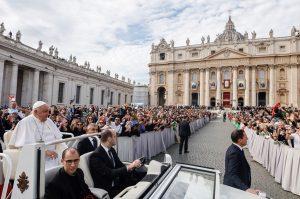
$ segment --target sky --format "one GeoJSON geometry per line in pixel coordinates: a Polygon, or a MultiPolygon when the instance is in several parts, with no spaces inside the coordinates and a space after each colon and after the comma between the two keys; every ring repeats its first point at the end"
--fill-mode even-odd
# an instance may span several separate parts
{"type": "Polygon", "coordinates": [[[149,71],[148,64],[150,60],[151,43],[158,44],[161,38],[165,38],[168,42],[173,39],[176,46],[183,46],[188,37],[191,45],[201,43],[201,37],[210,35],[211,41],[215,40],[216,35],[222,33],[230,13],[236,29],[243,34],[246,30],[249,34],[255,30],[258,38],[268,37],[268,32],[272,28],[275,36],[289,36],[293,25],[300,30],[300,0],[192,0],[52,0],[48,1],[36,0],[0,0],[0,23],[4,22],[6,30],[5,35],[11,30],[14,35],[19,29],[22,34],[21,42],[37,49],[39,39],[43,42],[43,50],[47,51],[51,45],[58,48],[59,56],[68,59],[71,54],[77,57],[77,63],[83,65],[84,61],[89,61],[92,68],[96,69],[96,66],[102,66],[102,73],[110,69],[112,76],[118,72],[119,77],[123,76],[144,84],[148,84],[149,78],[149,71]]]}

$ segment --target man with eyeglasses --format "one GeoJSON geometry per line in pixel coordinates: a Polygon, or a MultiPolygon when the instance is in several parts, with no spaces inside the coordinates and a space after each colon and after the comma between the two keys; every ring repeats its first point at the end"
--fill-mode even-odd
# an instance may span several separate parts
{"type": "Polygon", "coordinates": [[[78,167],[80,159],[78,151],[74,148],[71,147],[64,150],[62,156],[61,162],[63,166],[57,173],[51,182],[47,186],[45,190],[45,194],[44,199],[82,199],[86,198],[93,199],[97,199],[92,193],[87,185],[84,180],[84,174],[82,170],[78,167]]]}

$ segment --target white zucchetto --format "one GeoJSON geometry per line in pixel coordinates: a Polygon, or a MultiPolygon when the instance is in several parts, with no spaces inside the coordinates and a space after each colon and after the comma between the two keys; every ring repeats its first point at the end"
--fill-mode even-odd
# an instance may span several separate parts
{"type": "Polygon", "coordinates": [[[42,106],[48,104],[42,101],[38,101],[34,103],[33,106],[33,110],[34,110],[42,106]]]}

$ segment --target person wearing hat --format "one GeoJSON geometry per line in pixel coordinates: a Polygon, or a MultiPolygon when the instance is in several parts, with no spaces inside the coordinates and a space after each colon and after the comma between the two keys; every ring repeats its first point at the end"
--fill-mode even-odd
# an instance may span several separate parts
{"type": "MultiPolygon", "coordinates": [[[[10,139],[9,146],[19,148],[25,145],[40,142],[49,142],[61,139],[62,138],[62,134],[52,120],[48,118],[49,112],[49,107],[44,101],[38,101],[33,105],[33,109],[31,114],[20,121],[15,128],[10,139]]],[[[48,169],[55,166],[59,165],[59,161],[58,156],[55,144],[50,146],[46,146],[45,157],[45,168],[48,169]]],[[[62,148],[67,147],[65,144],[62,148]]]]}

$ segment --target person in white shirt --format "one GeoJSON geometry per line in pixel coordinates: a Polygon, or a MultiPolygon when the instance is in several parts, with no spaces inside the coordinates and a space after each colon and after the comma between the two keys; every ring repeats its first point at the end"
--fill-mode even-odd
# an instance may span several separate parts
{"type": "MultiPolygon", "coordinates": [[[[39,142],[49,142],[61,139],[62,135],[61,133],[52,120],[48,118],[49,112],[49,107],[46,103],[41,101],[37,101],[33,106],[33,110],[31,114],[20,121],[16,126],[13,132],[9,144],[10,147],[22,148],[25,145],[31,144],[39,142]]],[[[54,145],[46,146],[45,157],[45,166],[46,170],[52,167],[59,165],[59,160],[58,155],[56,150],[58,146],[54,145]]],[[[67,148],[66,144],[62,144],[62,148],[67,148]]]]}
{"type": "Polygon", "coordinates": [[[294,148],[296,149],[300,149],[300,129],[298,129],[300,128],[296,129],[296,132],[291,134],[289,133],[287,133],[287,139],[289,140],[293,139],[294,141],[294,148]]]}
{"type": "Polygon", "coordinates": [[[119,117],[116,117],[114,122],[111,123],[110,126],[115,131],[118,137],[122,132],[122,130],[121,121],[119,117]]]}

